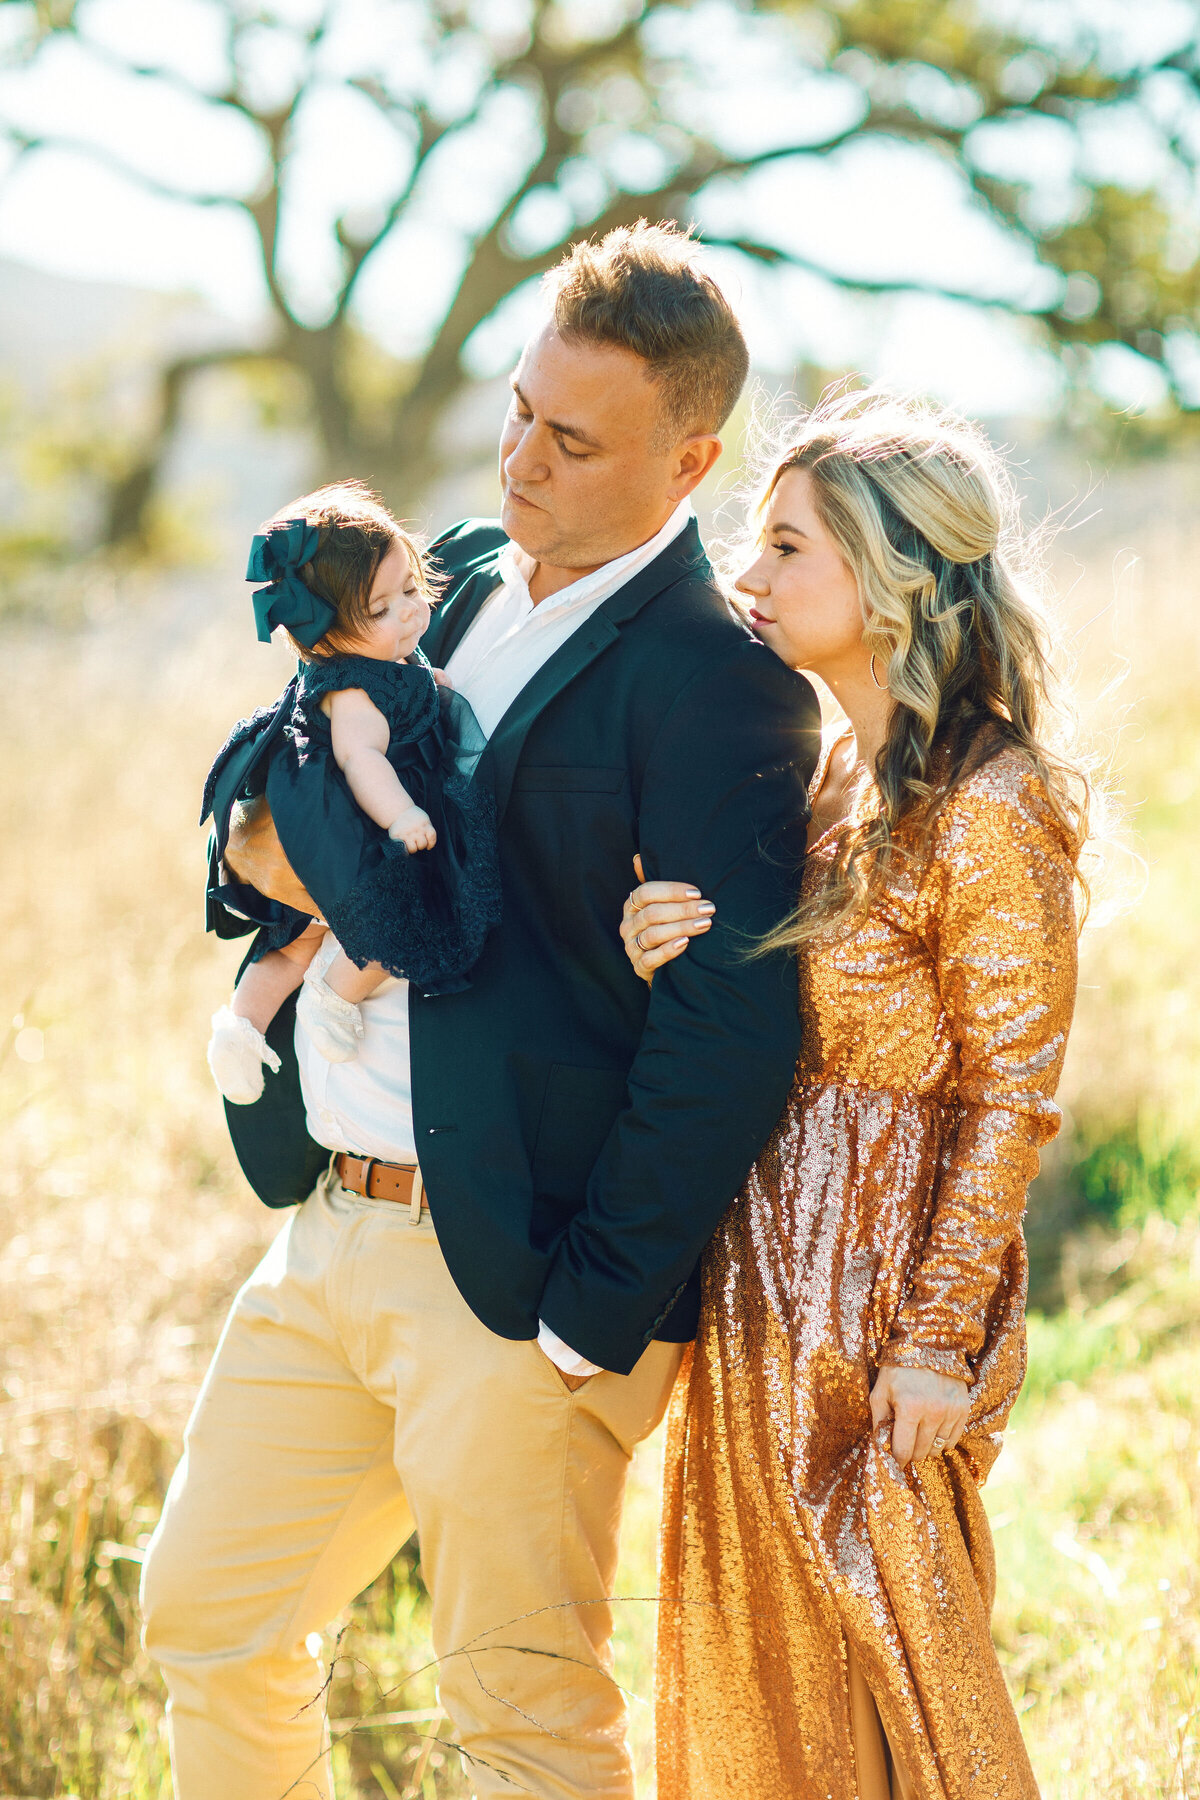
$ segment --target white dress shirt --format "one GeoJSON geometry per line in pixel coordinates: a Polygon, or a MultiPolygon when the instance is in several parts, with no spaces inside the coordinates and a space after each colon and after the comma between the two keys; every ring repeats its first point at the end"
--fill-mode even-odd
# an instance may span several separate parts
{"type": "MultiPolygon", "coordinates": [[[[527,586],[537,564],[510,542],[499,559],[500,584],[488,598],[446,664],[445,671],[472,708],[485,735],[490,736],[522,689],[552,655],[595,610],[659,555],[681,533],[693,515],[690,503],[684,500],[653,539],[534,605],[527,586]]],[[[407,981],[388,978],[361,1005],[364,1035],[355,1061],[331,1064],[318,1053],[297,1018],[295,1041],[309,1134],[326,1148],[403,1164],[418,1162],[412,1113],[407,981]]],[[[542,1325],[538,1341],[565,1374],[590,1374],[598,1371],[542,1325]]],[[[321,955],[331,957],[336,951],[331,939],[321,955]]]]}

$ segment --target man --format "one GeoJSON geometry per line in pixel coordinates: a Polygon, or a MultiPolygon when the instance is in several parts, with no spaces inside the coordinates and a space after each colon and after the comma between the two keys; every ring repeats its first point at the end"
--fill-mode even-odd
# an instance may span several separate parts
{"type": "MultiPolygon", "coordinates": [[[[549,281],[550,317],[520,358],[501,447],[502,522],[458,526],[437,547],[448,588],[424,647],[470,702],[490,740],[481,771],[496,793],[505,913],[465,993],[431,998],[394,982],[366,1002],[364,1048],[352,1064],[324,1064],[304,1041],[258,1105],[230,1114],[243,1167],[268,1204],[291,1204],[335,1156],[237,1300],[196,1409],[145,1574],[146,1641],[167,1676],[177,1800],[274,1800],[286,1791],[327,1796],[316,1670],[304,1643],[374,1578],[416,1526],[432,1606],[441,1693],[479,1794],[627,1800],[632,1788],[621,1701],[609,1674],[610,1609],[625,1468],[634,1446],[658,1424],[697,1314],[696,1260],[782,1108],[799,1043],[792,965],[746,953],[794,901],[818,717],[812,689],[741,628],[713,584],[687,498],[712,467],[748,362],[735,317],[681,233],[645,225],[575,249],[549,281]],[[717,904],[713,923],[647,992],[626,963],[617,930],[635,853],[650,876],[688,874],[717,904]]],[[[241,878],[287,900],[289,873],[262,818],[228,847],[241,878]]],[[[287,1058],[290,1028],[272,1039],[287,1058]]]]}

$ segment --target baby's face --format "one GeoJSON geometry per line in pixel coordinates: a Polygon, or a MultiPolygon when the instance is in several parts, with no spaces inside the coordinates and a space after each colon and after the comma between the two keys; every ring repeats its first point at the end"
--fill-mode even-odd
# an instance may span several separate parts
{"type": "Polygon", "coordinates": [[[359,632],[357,641],[362,654],[381,660],[396,661],[412,653],[430,621],[430,607],[419,587],[406,550],[398,543],[382,561],[375,577],[369,600],[369,624],[359,632]]]}

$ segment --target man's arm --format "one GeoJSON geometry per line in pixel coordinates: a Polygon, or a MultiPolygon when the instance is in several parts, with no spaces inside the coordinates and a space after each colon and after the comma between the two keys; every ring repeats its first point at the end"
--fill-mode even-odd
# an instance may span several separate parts
{"type": "Polygon", "coordinates": [[[717,905],[713,928],[690,942],[688,953],[656,974],[645,1031],[629,1077],[629,1099],[594,1168],[585,1207],[572,1222],[556,1250],[540,1306],[541,1320],[576,1352],[610,1370],[628,1372],[669,1311],[775,1123],[790,1089],[800,1041],[796,968],[793,956],[749,957],[747,951],[796,904],[810,779],[819,747],[819,708],[811,686],[760,645],[749,639],[735,654],[702,671],[678,697],[662,725],[645,772],[639,819],[640,846],[647,877],[688,880],[717,905]]]}
{"type": "Polygon", "coordinates": [[[317,918],[320,910],[294,873],[280,843],[266,796],[262,794],[252,799],[235,802],[230,813],[228,840],[224,860],[239,881],[254,888],[265,897],[317,918]]]}

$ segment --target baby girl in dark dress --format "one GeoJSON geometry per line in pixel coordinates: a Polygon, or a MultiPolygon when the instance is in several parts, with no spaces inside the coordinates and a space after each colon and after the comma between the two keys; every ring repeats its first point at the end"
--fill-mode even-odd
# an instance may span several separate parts
{"type": "Polygon", "coordinates": [[[364,1031],[359,1004],[389,975],[415,979],[430,994],[462,989],[500,912],[492,797],[472,777],[486,741],[469,707],[417,647],[430,619],[431,581],[414,542],[378,499],[359,483],[343,483],[297,500],[255,538],[247,579],[269,583],[253,596],[260,641],[281,625],[301,657],[298,672],[275,704],[237,725],[207,777],[203,815],[214,814],[213,884],[223,903],[262,931],[230,1003],[215,1014],[207,1058],[217,1086],[228,1101],[247,1105],[262,1095],[265,1069],[281,1066],[265,1035],[285,999],[299,988],[296,1012],[317,1049],[332,1062],[352,1060],[364,1031]],[[238,801],[265,794],[284,853],[320,915],[318,919],[260,895],[231,876],[222,863],[231,812],[238,801]]]}

